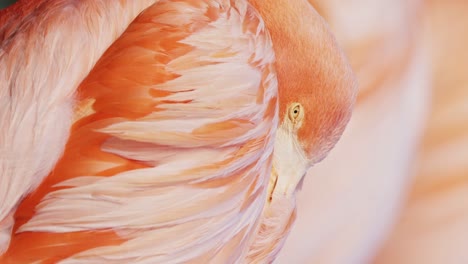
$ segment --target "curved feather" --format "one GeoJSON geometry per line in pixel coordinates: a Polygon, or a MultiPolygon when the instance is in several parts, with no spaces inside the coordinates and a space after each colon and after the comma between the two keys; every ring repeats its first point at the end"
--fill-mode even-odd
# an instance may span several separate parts
{"type": "Polygon", "coordinates": [[[0,262],[31,263],[176,263],[189,262],[236,263],[244,258],[266,199],[266,186],[269,180],[274,135],[277,125],[277,82],[273,67],[274,57],[269,37],[260,18],[245,1],[176,0],[161,1],[144,11],[106,52],[79,88],[79,113],[73,126],[64,156],[36,192],[25,199],[17,210],[15,232],[10,248],[0,262]]]}
{"type": "Polygon", "coordinates": [[[51,170],[61,155],[66,142],[71,124],[73,101],[73,95],[78,86],[103,53],[141,11],[154,2],[149,0],[139,1],[73,1],[69,0],[31,1],[23,0],[13,7],[0,11],[0,253],[7,247],[13,222],[11,216],[20,199],[34,189],[51,170]]]}

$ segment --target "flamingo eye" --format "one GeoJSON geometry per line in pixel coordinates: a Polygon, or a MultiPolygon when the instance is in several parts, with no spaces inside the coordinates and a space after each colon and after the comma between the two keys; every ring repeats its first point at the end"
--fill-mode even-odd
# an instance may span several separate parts
{"type": "Polygon", "coordinates": [[[293,103],[289,108],[289,114],[288,116],[290,120],[295,126],[299,126],[304,116],[304,110],[301,104],[299,103],[293,103]]]}

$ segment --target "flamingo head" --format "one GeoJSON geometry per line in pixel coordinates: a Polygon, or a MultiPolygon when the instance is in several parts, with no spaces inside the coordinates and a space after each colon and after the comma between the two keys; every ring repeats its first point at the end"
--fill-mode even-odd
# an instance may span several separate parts
{"type": "Polygon", "coordinates": [[[288,1],[284,0],[268,1],[253,1],[259,10],[271,35],[276,57],[276,64],[279,94],[279,110],[280,124],[276,134],[273,164],[274,194],[289,195],[295,193],[297,187],[310,167],[324,158],[339,140],[350,118],[356,95],[357,87],[354,75],[345,57],[324,21],[306,0],[288,1]]]}

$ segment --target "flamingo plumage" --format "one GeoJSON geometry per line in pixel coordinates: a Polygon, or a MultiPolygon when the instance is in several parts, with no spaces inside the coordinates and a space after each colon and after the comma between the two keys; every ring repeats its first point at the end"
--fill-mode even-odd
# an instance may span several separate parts
{"type": "Polygon", "coordinates": [[[237,263],[241,262],[260,263],[273,261],[280,249],[295,217],[295,192],[307,169],[325,157],[339,138],[349,118],[355,95],[355,80],[344,56],[322,20],[307,1],[228,1],[220,0],[134,1],[23,1],[0,13],[0,107],[1,147],[0,175],[1,263],[237,263]]]}

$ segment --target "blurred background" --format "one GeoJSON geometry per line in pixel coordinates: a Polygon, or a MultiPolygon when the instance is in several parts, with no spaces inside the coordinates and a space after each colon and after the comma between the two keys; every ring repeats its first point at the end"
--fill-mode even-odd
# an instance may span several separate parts
{"type": "Polygon", "coordinates": [[[17,1],[15,0],[0,0],[0,9],[3,8],[4,8],[13,3],[17,1]]]}
{"type": "Polygon", "coordinates": [[[278,263],[305,263],[446,264],[459,264],[468,263],[468,55],[467,49],[468,1],[459,0],[309,0],[328,23],[347,54],[360,82],[360,92],[353,118],[342,140],[327,159],[310,171],[299,198],[298,219],[278,263]]]}
{"type": "MultiPolygon", "coordinates": [[[[468,0],[308,0],[327,22],[348,56],[360,82],[360,91],[354,115],[341,141],[327,159],[309,172],[298,199],[298,219],[277,263],[344,264],[350,263],[401,264],[468,264],[468,143],[468,33],[468,0]]],[[[14,0],[0,0],[0,9],[8,6],[14,0]]]]}

